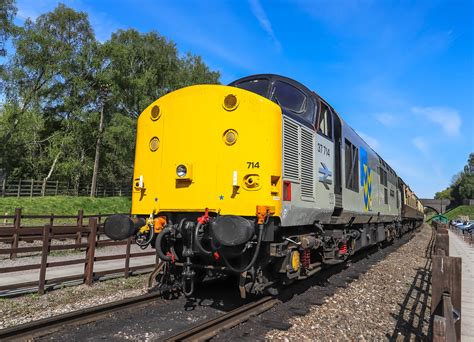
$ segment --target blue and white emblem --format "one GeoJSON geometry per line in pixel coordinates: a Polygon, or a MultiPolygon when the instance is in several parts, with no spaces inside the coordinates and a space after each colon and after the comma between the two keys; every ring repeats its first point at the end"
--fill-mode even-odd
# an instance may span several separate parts
{"type": "Polygon", "coordinates": [[[332,180],[330,178],[332,175],[332,173],[322,161],[321,163],[322,167],[319,168],[319,173],[323,175],[319,177],[319,182],[323,183],[324,187],[329,190],[329,185],[332,184],[332,180]]]}

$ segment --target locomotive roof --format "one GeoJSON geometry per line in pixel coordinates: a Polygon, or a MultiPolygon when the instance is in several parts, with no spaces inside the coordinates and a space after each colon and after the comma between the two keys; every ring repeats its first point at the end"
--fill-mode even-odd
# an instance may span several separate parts
{"type": "MultiPolygon", "coordinates": [[[[393,173],[400,181],[406,184],[398,175],[394,169],[390,167],[376,151],[372,149],[356,131],[349,125],[345,122],[339,114],[327,101],[314,91],[311,90],[307,87],[301,83],[291,78],[286,77],[281,75],[268,73],[267,74],[263,73],[264,74],[256,74],[244,77],[236,80],[228,84],[230,86],[236,86],[247,81],[267,79],[271,83],[278,81],[282,81],[287,83],[295,87],[301,91],[314,101],[317,107],[320,107],[318,102],[320,101],[330,108],[333,114],[337,116],[343,125],[344,125],[360,138],[363,142],[364,141],[383,163],[381,164],[385,164],[387,169],[393,173]]],[[[289,113],[291,117],[307,125],[309,124],[306,122],[296,115],[289,113]]],[[[319,112],[319,108],[317,109],[319,112]]]]}

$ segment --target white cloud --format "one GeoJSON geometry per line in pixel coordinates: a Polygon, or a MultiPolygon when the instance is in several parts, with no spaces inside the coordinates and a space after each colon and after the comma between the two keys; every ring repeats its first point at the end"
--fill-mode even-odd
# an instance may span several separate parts
{"type": "Polygon", "coordinates": [[[427,155],[429,151],[429,145],[427,141],[421,137],[416,137],[412,139],[412,142],[415,147],[425,155],[427,155]]]}
{"type": "Polygon", "coordinates": [[[461,123],[461,119],[459,114],[456,110],[446,107],[412,107],[411,110],[414,113],[422,116],[426,119],[438,124],[445,133],[451,136],[459,135],[460,131],[461,123]]]}
{"type": "Polygon", "coordinates": [[[392,126],[398,122],[396,122],[396,118],[394,115],[387,113],[379,113],[375,114],[376,121],[378,121],[385,126],[392,126]]]}
{"type": "Polygon", "coordinates": [[[249,0],[252,12],[257,19],[260,25],[269,36],[270,36],[274,43],[278,51],[282,50],[281,49],[281,44],[275,35],[270,21],[268,18],[266,13],[260,3],[259,0],[249,0]]]}
{"type": "Polygon", "coordinates": [[[380,146],[380,145],[379,141],[375,138],[364,133],[360,132],[357,133],[360,135],[360,136],[372,149],[377,150],[380,146]]]}

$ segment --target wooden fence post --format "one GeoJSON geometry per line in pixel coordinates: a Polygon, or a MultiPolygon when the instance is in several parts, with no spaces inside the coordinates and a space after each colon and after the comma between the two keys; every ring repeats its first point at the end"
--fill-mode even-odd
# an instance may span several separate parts
{"type": "MultiPolygon", "coordinates": [[[[462,262],[460,257],[454,257],[434,255],[432,257],[432,291],[431,314],[436,314],[442,316],[444,311],[443,294],[445,293],[449,293],[451,298],[453,308],[458,312],[461,317],[461,290],[462,268],[462,262]]],[[[455,323],[457,341],[460,341],[461,335],[461,318],[455,323]]]]}
{"type": "MultiPolygon", "coordinates": [[[[102,215],[99,211],[99,214],[97,216],[98,221],[97,222],[99,227],[101,225],[102,221],[102,215]]],[[[98,228],[97,235],[97,241],[99,241],[101,236],[101,232],[98,228]]]]}
{"type": "MultiPolygon", "coordinates": [[[[12,238],[11,248],[18,248],[20,232],[18,230],[20,229],[21,225],[21,208],[16,208],[15,211],[14,223],[14,227],[15,231],[12,238]]],[[[16,252],[12,252],[10,255],[10,259],[14,259],[18,256],[16,252]]]]}
{"type": "Polygon", "coordinates": [[[57,179],[56,183],[55,192],[55,196],[59,195],[58,194],[59,181],[57,179]]]}
{"type": "Polygon", "coordinates": [[[436,234],[435,247],[435,252],[434,254],[438,255],[442,255],[449,256],[449,236],[447,232],[445,233],[438,233],[436,234]]]}
{"type": "Polygon", "coordinates": [[[132,239],[130,236],[127,241],[126,249],[125,268],[124,272],[125,278],[127,278],[129,277],[130,269],[130,261],[131,245],[132,239]]]}
{"type": "Polygon", "coordinates": [[[96,240],[97,230],[97,218],[89,218],[89,228],[90,230],[88,238],[88,246],[86,250],[86,265],[84,275],[85,273],[85,281],[86,285],[91,286],[93,282],[93,270],[95,255],[96,240]]]}
{"type": "Polygon", "coordinates": [[[433,342],[445,342],[447,341],[446,336],[446,327],[447,329],[446,322],[446,318],[436,315],[435,314],[433,321],[433,342]]]}
{"type": "Polygon", "coordinates": [[[2,185],[2,197],[5,197],[6,187],[6,176],[3,180],[2,185]]]}
{"type": "Polygon", "coordinates": [[[45,224],[43,228],[42,250],[41,261],[41,265],[39,277],[38,292],[42,296],[45,292],[46,273],[47,265],[47,260],[50,248],[50,244],[51,226],[47,224],[45,224]]]}
{"type": "Polygon", "coordinates": [[[30,193],[30,197],[33,197],[33,193],[34,181],[35,180],[31,179],[30,193]]]}
{"type": "MultiPolygon", "coordinates": [[[[77,227],[78,229],[82,229],[83,223],[83,209],[78,210],[77,227]]],[[[76,244],[81,244],[82,242],[82,232],[78,231],[76,234],[76,244]]]]}
{"type": "Polygon", "coordinates": [[[20,197],[21,187],[21,179],[19,179],[17,191],[17,197],[20,197]]]}

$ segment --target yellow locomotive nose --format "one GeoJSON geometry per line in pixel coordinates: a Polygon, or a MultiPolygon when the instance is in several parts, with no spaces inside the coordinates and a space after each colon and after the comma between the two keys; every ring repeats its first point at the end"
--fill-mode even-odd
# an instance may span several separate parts
{"type": "Polygon", "coordinates": [[[142,179],[143,187],[134,187],[132,197],[132,214],[147,215],[153,212],[201,212],[208,208],[223,215],[255,216],[256,205],[275,207],[278,214],[280,209],[282,150],[282,115],[280,107],[267,99],[248,91],[232,87],[216,85],[202,85],[189,87],[170,93],[151,104],[140,116],[138,120],[134,179],[142,179]]]}

